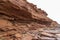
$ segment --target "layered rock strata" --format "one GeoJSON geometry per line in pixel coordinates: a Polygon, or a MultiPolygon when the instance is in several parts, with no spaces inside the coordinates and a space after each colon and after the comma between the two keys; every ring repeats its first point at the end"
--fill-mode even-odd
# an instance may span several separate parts
{"type": "MultiPolygon", "coordinates": [[[[50,33],[49,34],[45,32],[45,35],[44,32],[41,31],[45,28],[53,28],[53,27],[56,27],[58,24],[56,21],[53,21],[53,20],[47,17],[48,14],[44,10],[42,10],[36,7],[37,6],[32,4],[32,3],[28,3],[26,0],[0,0],[0,38],[1,40],[40,40],[41,39],[41,40],[46,40],[46,39],[42,39],[42,37],[45,38],[46,38],[40,35],[43,35],[47,37],[53,37],[54,40],[56,40],[54,39],[56,37],[53,34],[51,34],[50,33]],[[38,34],[40,34],[38,35],[38,34]],[[41,36],[41,37],[40,36],[41,36]]],[[[57,36],[58,34],[56,34],[57,36]]],[[[44,31],[46,31],[44,30],[44,31]]],[[[48,39],[48,38],[47,39],[48,39]]],[[[52,39],[51,39],[52,40],[52,39]]]]}

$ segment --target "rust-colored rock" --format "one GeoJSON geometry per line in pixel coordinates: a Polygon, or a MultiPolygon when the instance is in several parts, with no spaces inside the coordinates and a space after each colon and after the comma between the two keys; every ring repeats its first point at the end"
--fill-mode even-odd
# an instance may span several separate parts
{"type": "Polygon", "coordinates": [[[58,24],[58,23],[47,17],[47,13],[43,10],[40,9],[36,7],[37,6],[31,3],[29,3],[25,0],[0,0],[0,37],[6,40],[34,40],[34,37],[29,34],[29,36],[27,32],[34,30],[38,30],[40,28],[52,27],[56,27],[58,24]],[[25,33],[27,35],[25,38],[25,33]],[[30,39],[28,38],[31,37],[30,39]]]}

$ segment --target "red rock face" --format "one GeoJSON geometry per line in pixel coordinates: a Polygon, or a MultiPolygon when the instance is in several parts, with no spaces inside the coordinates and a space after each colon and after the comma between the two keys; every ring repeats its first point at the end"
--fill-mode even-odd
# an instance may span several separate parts
{"type": "MultiPolygon", "coordinates": [[[[5,38],[6,40],[15,40],[16,39],[16,40],[35,40],[35,39],[33,39],[33,37],[30,34],[26,34],[27,32],[31,30],[36,30],[40,28],[45,28],[45,27],[54,27],[58,25],[58,23],[47,17],[47,13],[44,10],[42,10],[36,7],[36,5],[34,5],[35,4],[29,3],[26,0],[0,0],[0,31],[1,31],[1,36],[0,37],[2,37],[5,38]],[[4,33],[3,35],[2,33],[4,33]],[[18,35],[20,35],[18,36],[18,35]],[[22,37],[22,36],[24,36],[22,37]],[[24,34],[25,33],[25,34],[24,34]],[[25,36],[26,36],[26,37],[25,36]],[[12,38],[11,38],[12,37],[12,38]],[[23,37],[24,37],[24,38],[23,37]],[[30,39],[29,39],[30,38],[30,39]]],[[[38,40],[38,39],[37,39],[38,40]]]]}

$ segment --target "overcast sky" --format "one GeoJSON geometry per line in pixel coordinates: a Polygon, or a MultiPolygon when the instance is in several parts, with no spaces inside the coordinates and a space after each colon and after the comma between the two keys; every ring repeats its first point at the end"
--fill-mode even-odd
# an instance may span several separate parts
{"type": "Polygon", "coordinates": [[[48,17],[49,17],[55,21],[58,21],[56,22],[60,23],[60,0],[27,0],[27,1],[36,5],[37,5],[37,7],[42,9],[46,11],[48,13],[48,17]]]}

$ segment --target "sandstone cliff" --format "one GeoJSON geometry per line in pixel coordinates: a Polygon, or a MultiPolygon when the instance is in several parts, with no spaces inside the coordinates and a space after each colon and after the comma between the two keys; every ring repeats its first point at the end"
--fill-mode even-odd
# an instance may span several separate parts
{"type": "Polygon", "coordinates": [[[37,30],[35,31],[40,30],[41,32],[41,28],[48,28],[55,27],[59,24],[46,16],[49,15],[43,10],[36,7],[36,5],[34,5],[31,3],[29,3],[25,0],[0,0],[0,36],[1,40],[35,40],[37,39],[33,39],[35,38],[29,34],[30,31],[37,30]]]}

